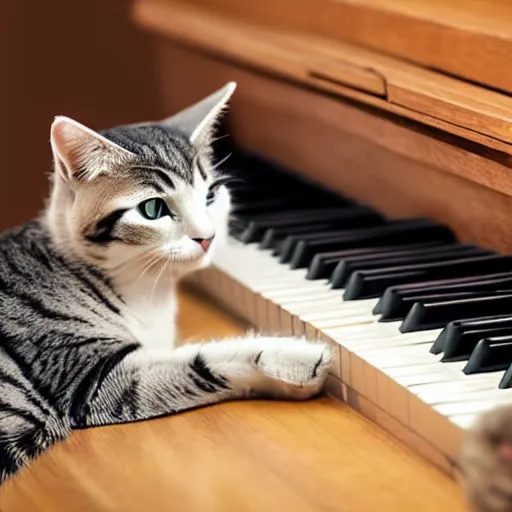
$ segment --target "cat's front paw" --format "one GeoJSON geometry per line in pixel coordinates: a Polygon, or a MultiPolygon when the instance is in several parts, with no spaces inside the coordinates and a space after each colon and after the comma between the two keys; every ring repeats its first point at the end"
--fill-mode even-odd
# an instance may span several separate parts
{"type": "Polygon", "coordinates": [[[332,357],[329,347],[322,343],[309,342],[294,338],[275,338],[265,341],[255,361],[255,365],[263,378],[260,387],[264,394],[268,394],[276,398],[286,398],[299,400],[307,399],[317,395],[321,392],[330,367],[332,362],[332,357]]]}
{"type": "Polygon", "coordinates": [[[495,409],[481,416],[472,428],[465,434],[461,448],[460,461],[461,477],[472,510],[476,512],[512,512],[512,405],[495,409]]]}

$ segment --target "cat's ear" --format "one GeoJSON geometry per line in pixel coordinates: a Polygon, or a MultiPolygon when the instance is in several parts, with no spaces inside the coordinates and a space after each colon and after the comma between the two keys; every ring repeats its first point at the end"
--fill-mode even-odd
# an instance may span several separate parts
{"type": "Polygon", "coordinates": [[[70,118],[63,116],[57,116],[52,123],[50,138],[54,159],[56,172],[60,172],[63,178],[68,181],[72,179],[79,180],[90,180],[112,167],[113,164],[122,162],[133,154],[82,124],[70,118]]]}
{"type": "Polygon", "coordinates": [[[186,135],[191,143],[198,145],[206,141],[213,131],[216,122],[220,114],[226,106],[228,101],[236,88],[236,82],[229,82],[222,88],[190,107],[158,123],[163,126],[175,128],[186,135]]]}

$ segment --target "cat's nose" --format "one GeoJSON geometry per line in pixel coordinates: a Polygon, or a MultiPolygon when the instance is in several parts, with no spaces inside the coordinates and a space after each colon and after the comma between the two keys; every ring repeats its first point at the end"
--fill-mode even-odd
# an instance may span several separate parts
{"type": "Polygon", "coordinates": [[[206,239],[207,238],[192,238],[192,240],[196,242],[201,246],[205,253],[206,252],[207,252],[214,238],[214,236],[211,237],[206,239]]]}

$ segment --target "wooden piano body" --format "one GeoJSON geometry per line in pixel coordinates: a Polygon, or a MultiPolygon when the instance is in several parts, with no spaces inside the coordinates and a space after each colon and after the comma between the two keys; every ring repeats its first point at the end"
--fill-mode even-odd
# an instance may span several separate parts
{"type": "MultiPolygon", "coordinates": [[[[247,152],[262,156],[382,212],[393,218],[428,217],[449,225],[462,240],[512,255],[512,176],[512,71],[508,65],[512,52],[512,7],[505,1],[454,1],[448,6],[438,0],[316,0],[237,2],[222,0],[134,0],[132,13],[136,22],[154,35],[154,49],[162,96],[168,112],[179,110],[233,79],[239,84],[228,115],[229,130],[237,146],[247,152]]],[[[427,411],[408,416],[381,408],[364,394],[364,384],[345,373],[363,363],[339,345],[339,370],[332,378],[327,389],[400,438],[437,465],[450,473],[450,461],[456,456],[461,430],[437,413],[427,411]]],[[[231,300],[239,292],[234,284],[223,285],[222,272],[214,268],[196,279],[194,283],[262,329],[268,327],[258,314],[247,314],[231,300]]]]}

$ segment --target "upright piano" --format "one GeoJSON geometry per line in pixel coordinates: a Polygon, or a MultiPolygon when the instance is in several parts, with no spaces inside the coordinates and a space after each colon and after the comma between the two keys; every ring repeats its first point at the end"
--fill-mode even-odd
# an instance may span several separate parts
{"type": "Polygon", "coordinates": [[[153,35],[155,67],[168,114],[186,106],[233,80],[239,83],[227,116],[227,130],[236,153],[225,164],[227,171],[242,178],[234,187],[234,211],[229,244],[216,254],[213,267],[196,274],[193,283],[261,331],[326,340],[337,358],[326,390],[384,427],[444,471],[452,472],[462,432],[483,412],[512,399],[512,247],[512,4],[507,0],[269,0],[250,2],[222,0],[133,0],[134,22],[153,35]]]}

